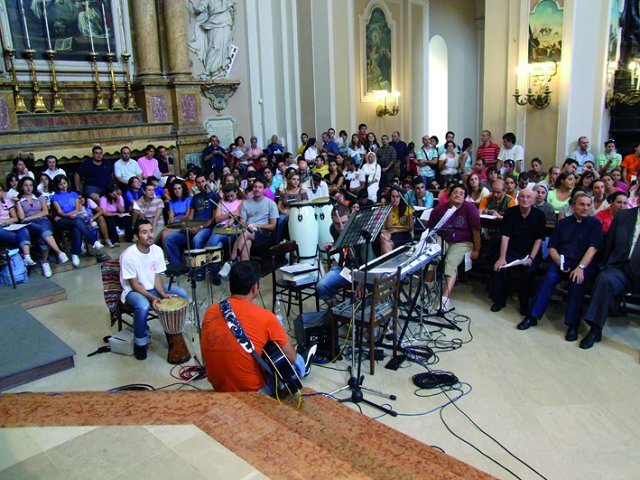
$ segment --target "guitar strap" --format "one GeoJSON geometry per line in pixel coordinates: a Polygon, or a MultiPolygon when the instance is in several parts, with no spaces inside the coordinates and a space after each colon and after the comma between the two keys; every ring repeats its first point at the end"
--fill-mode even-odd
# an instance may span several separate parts
{"type": "Polygon", "coordinates": [[[269,375],[273,376],[274,374],[271,368],[257,353],[251,341],[244,331],[241,325],[231,307],[229,299],[228,298],[220,302],[221,310],[226,323],[233,336],[234,336],[244,351],[251,353],[258,363],[258,364],[262,366],[269,375]]]}

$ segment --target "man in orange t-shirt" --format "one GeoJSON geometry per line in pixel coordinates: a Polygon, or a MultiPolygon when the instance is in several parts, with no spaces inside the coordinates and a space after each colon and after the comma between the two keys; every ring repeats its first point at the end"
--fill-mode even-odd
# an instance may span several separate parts
{"type": "Polygon", "coordinates": [[[622,161],[621,166],[623,170],[623,175],[627,184],[631,184],[633,175],[637,178],[640,165],[640,144],[638,144],[634,153],[625,156],[622,161]]]}
{"type": "MultiPolygon", "coordinates": [[[[203,321],[201,339],[202,356],[205,363],[207,377],[216,392],[260,391],[271,394],[275,392],[267,385],[262,368],[254,357],[243,349],[228,327],[219,303],[209,307],[203,321]]],[[[311,349],[304,358],[296,352],[278,319],[273,313],[251,302],[260,294],[260,269],[251,261],[241,261],[233,265],[229,274],[229,282],[231,295],[229,299],[232,310],[247,336],[251,341],[257,354],[261,356],[266,342],[272,341],[278,344],[301,378],[308,373],[309,358],[316,349],[311,349]]]]}

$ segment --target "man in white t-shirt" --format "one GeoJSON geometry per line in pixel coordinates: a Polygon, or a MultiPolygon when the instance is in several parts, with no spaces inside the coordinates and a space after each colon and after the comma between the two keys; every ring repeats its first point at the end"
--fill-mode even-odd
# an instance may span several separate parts
{"type": "Polygon", "coordinates": [[[134,244],[127,248],[120,256],[120,282],[123,289],[121,301],[134,308],[134,355],[139,360],[147,359],[147,349],[148,339],[146,322],[150,308],[156,308],[158,303],[161,299],[176,296],[187,298],[186,290],[174,284],[171,288],[162,282],[160,274],[166,270],[165,258],[162,249],[154,244],[154,234],[151,222],[141,217],[134,225],[134,244]]]}
{"type": "Polygon", "coordinates": [[[120,150],[121,158],[114,163],[114,175],[116,178],[119,187],[124,191],[127,187],[129,179],[136,176],[142,181],[142,171],[137,161],[131,158],[131,152],[129,147],[123,146],[120,150]]]}
{"type": "Polygon", "coordinates": [[[501,169],[505,160],[513,160],[515,164],[515,171],[519,173],[522,172],[524,161],[524,151],[522,146],[516,144],[516,138],[514,134],[508,131],[503,137],[503,145],[501,148],[497,158],[497,168],[501,169]]]}

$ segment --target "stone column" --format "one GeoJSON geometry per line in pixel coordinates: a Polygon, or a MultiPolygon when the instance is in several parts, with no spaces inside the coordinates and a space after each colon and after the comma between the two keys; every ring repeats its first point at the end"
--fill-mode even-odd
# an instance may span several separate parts
{"type": "Polygon", "coordinates": [[[134,43],[136,51],[136,77],[161,77],[161,71],[160,48],[158,34],[157,13],[155,5],[155,0],[136,0],[130,3],[132,9],[133,25],[135,33],[135,37],[134,43]]]}
{"type": "Polygon", "coordinates": [[[187,79],[191,77],[191,70],[189,60],[187,25],[185,10],[185,5],[183,1],[169,0],[163,0],[162,5],[166,30],[166,40],[168,59],[168,76],[174,78],[187,79]]]}

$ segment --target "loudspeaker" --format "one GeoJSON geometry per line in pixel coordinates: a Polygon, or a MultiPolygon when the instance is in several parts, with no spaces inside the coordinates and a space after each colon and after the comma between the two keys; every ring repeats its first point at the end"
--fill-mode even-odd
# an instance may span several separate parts
{"type": "Polygon", "coordinates": [[[307,348],[313,344],[318,344],[318,351],[330,350],[331,337],[330,322],[330,311],[314,312],[304,313],[294,320],[294,328],[295,336],[299,347],[307,348]]]}

